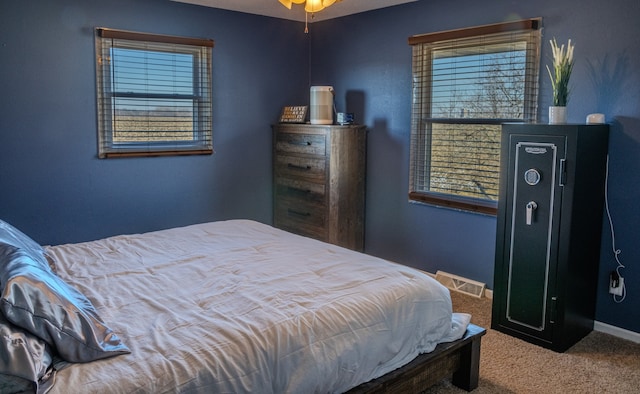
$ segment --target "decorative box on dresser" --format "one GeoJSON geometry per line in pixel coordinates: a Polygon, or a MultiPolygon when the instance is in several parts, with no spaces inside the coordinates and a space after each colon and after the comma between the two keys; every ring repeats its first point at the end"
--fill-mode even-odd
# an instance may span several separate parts
{"type": "Polygon", "coordinates": [[[365,169],[366,163],[366,126],[358,125],[345,125],[278,124],[273,126],[274,216],[274,226],[288,231],[359,251],[364,250],[365,169]]]}
{"type": "Polygon", "coordinates": [[[492,317],[492,328],[562,353],[593,330],[595,310],[604,202],[609,125],[580,125],[506,124],[502,127],[501,180],[497,225],[497,234],[492,317]]]}

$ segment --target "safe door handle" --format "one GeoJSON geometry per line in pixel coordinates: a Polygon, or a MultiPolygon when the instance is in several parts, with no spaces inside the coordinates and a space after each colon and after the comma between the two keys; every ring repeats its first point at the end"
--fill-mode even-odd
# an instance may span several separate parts
{"type": "Polygon", "coordinates": [[[534,212],[537,208],[537,203],[533,201],[531,201],[526,204],[526,225],[531,225],[533,220],[533,216],[534,212]]]}

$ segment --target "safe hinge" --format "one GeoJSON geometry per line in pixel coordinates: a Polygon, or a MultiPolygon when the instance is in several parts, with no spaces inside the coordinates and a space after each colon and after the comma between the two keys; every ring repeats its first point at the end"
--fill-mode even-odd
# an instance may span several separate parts
{"type": "Polygon", "coordinates": [[[552,296],[551,298],[549,314],[549,322],[550,324],[554,324],[556,320],[557,308],[557,298],[556,296],[552,296]]]}
{"type": "Polygon", "coordinates": [[[560,159],[559,178],[559,186],[564,186],[566,182],[566,159],[560,159]]]}

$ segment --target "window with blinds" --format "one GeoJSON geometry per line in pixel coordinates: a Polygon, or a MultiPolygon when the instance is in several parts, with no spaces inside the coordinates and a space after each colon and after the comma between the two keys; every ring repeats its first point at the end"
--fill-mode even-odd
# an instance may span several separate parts
{"type": "Polygon", "coordinates": [[[197,154],[209,154],[213,153],[212,136],[212,97],[211,67],[213,40],[167,36],[99,28],[96,31],[96,54],[99,157],[104,158],[116,156],[143,156],[197,154]]]}
{"type": "Polygon", "coordinates": [[[538,78],[540,43],[540,19],[525,20],[451,31],[413,36],[409,38],[413,62],[410,180],[409,199],[413,201],[491,214],[496,214],[499,182],[501,124],[505,122],[534,122],[537,115],[538,78]]]}

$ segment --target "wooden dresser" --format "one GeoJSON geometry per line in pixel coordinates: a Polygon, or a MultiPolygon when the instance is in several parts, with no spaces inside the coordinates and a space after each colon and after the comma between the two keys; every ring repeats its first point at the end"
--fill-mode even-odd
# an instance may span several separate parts
{"type": "Polygon", "coordinates": [[[274,226],[288,231],[359,251],[364,250],[365,169],[366,161],[366,126],[356,125],[343,126],[296,124],[279,124],[273,126],[274,206],[274,226]]]}

